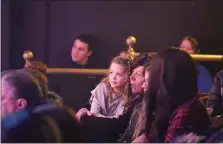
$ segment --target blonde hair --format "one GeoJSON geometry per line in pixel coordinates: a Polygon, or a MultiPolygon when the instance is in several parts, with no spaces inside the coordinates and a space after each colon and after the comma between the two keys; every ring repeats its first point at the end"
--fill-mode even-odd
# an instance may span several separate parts
{"type": "MultiPolygon", "coordinates": [[[[110,67],[112,63],[115,63],[120,65],[124,67],[127,74],[127,76],[128,78],[124,88],[124,93],[122,94],[123,98],[124,96],[125,106],[128,106],[130,101],[130,97],[129,96],[131,91],[129,78],[130,76],[130,72],[131,60],[129,58],[125,57],[118,56],[114,58],[111,62],[110,67]]],[[[101,83],[105,83],[108,89],[108,94],[107,96],[110,103],[112,100],[112,95],[114,92],[114,91],[111,86],[109,82],[109,74],[103,79],[102,79],[101,83]]]]}

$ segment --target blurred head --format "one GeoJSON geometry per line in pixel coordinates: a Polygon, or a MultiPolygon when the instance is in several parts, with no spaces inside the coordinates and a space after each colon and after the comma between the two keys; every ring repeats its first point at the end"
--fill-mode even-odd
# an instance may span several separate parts
{"type": "Polygon", "coordinates": [[[41,104],[34,113],[37,113],[46,116],[52,117],[55,121],[60,131],[61,136],[62,140],[63,143],[82,142],[84,142],[83,131],[83,130],[78,121],[76,117],[76,114],[72,108],[60,106],[54,106],[46,105],[46,107],[42,107],[41,104]]]}
{"type": "Polygon", "coordinates": [[[32,61],[27,63],[26,63],[23,69],[28,72],[34,77],[38,80],[39,84],[44,96],[44,99],[48,101],[49,103],[53,103],[58,105],[62,105],[63,103],[63,101],[61,97],[56,93],[48,90],[48,80],[46,75],[47,73],[47,65],[41,62],[37,61],[32,61]]]}
{"type": "Polygon", "coordinates": [[[118,91],[123,90],[124,90],[125,87],[127,83],[129,78],[127,77],[129,77],[130,69],[130,60],[128,58],[122,57],[116,57],[112,60],[109,70],[109,82],[112,88],[115,89],[120,90],[118,91]]]}
{"type": "Polygon", "coordinates": [[[87,63],[88,59],[92,54],[92,51],[94,43],[93,37],[92,37],[88,35],[81,35],[77,37],[74,42],[72,47],[71,54],[72,60],[77,63],[81,65],[85,65],[87,63]]]}
{"type": "Polygon", "coordinates": [[[169,117],[176,108],[183,104],[197,95],[197,71],[196,66],[192,58],[187,52],[176,49],[168,49],[159,53],[153,57],[150,69],[148,83],[148,90],[144,98],[143,103],[143,107],[138,120],[137,125],[138,128],[135,131],[134,135],[136,138],[140,131],[145,130],[149,131],[153,120],[153,114],[155,111],[155,122],[158,133],[160,138],[163,139],[168,126],[169,117]]]}
{"type": "Polygon", "coordinates": [[[132,68],[132,73],[130,77],[131,86],[133,94],[143,94],[144,90],[142,86],[144,84],[145,80],[145,67],[150,65],[151,58],[152,57],[147,54],[149,53],[141,53],[139,56],[135,57],[132,63],[131,70],[132,68]]]}
{"type": "Polygon", "coordinates": [[[119,56],[123,57],[127,57],[128,55],[128,54],[127,50],[122,50],[119,55],[119,56]]]}
{"type": "MultiPolygon", "coordinates": [[[[48,74],[47,73],[47,65],[45,63],[38,61],[28,61],[30,62],[26,62],[24,66],[24,69],[29,69],[41,71],[40,72],[44,75],[48,74]]],[[[47,80],[45,80],[46,82],[47,84],[47,80]]]]}
{"type": "Polygon", "coordinates": [[[83,140],[81,128],[79,123],[75,117],[75,113],[70,111],[71,110],[61,107],[46,107],[38,111],[32,112],[31,112],[24,110],[19,112],[14,115],[11,115],[4,118],[1,123],[3,132],[2,135],[2,142],[6,142],[11,143],[9,142],[26,143],[24,142],[34,143],[38,142],[45,143],[64,143],[79,142],[83,142],[83,140]]]}
{"type": "Polygon", "coordinates": [[[182,40],[180,45],[180,49],[185,51],[189,53],[190,54],[196,54],[200,53],[200,51],[198,47],[198,43],[196,39],[197,38],[195,38],[191,36],[187,36],[182,39],[184,40],[182,40]]]}
{"type": "Polygon", "coordinates": [[[3,118],[6,114],[14,113],[27,107],[31,107],[36,105],[39,104],[43,97],[43,95],[38,83],[38,81],[30,75],[30,74],[23,70],[9,70],[11,71],[6,71],[1,74],[2,89],[1,90],[1,96],[2,104],[1,102],[2,109],[1,113],[3,118]]]}
{"type": "Polygon", "coordinates": [[[33,114],[25,110],[23,110],[18,112],[13,115],[10,115],[4,118],[1,123],[2,127],[2,135],[1,133],[2,138],[2,142],[9,143],[33,143],[46,142],[56,143],[61,142],[61,133],[58,126],[53,118],[46,116],[38,114],[33,114]]]}
{"type": "Polygon", "coordinates": [[[35,78],[38,80],[39,84],[44,96],[46,97],[47,96],[48,86],[48,80],[46,76],[47,72],[47,65],[41,62],[37,61],[32,61],[28,62],[25,64],[23,69],[28,72],[35,78]]]}

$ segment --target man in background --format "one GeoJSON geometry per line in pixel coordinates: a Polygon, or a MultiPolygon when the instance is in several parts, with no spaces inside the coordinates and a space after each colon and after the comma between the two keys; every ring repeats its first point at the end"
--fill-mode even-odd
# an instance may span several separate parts
{"type": "Polygon", "coordinates": [[[94,40],[92,36],[88,35],[79,35],[81,36],[77,36],[77,37],[74,41],[71,51],[71,56],[73,63],[72,67],[75,68],[81,68],[92,67],[88,64],[90,64],[90,60],[89,59],[93,52],[94,42],[94,40]]]}
{"type": "MultiPolygon", "coordinates": [[[[91,95],[91,90],[93,90],[98,83],[101,77],[100,76],[90,75],[86,75],[66,74],[55,74],[51,75],[48,75],[49,83],[49,88],[53,90],[59,94],[63,99],[65,105],[72,107],[73,109],[77,111],[82,107],[86,107],[88,104],[89,99],[91,95]]],[[[81,68],[94,69],[98,68],[99,61],[96,62],[98,63],[94,63],[91,57],[93,56],[95,49],[97,46],[96,41],[94,37],[90,35],[81,35],[77,36],[73,43],[70,54],[71,58],[67,61],[65,61],[57,66],[57,67],[62,68],[81,68]]]]}

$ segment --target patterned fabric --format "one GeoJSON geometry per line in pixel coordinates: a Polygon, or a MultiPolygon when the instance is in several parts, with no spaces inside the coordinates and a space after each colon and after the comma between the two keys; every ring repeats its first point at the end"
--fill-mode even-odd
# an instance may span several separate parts
{"type": "Polygon", "coordinates": [[[209,125],[211,125],[210,119],[208,115],[204,106],[199,102],[197,98],[195,98],[187,102],[175,110],[172,114],[169,120],[169,126],[167,132],[165,136],[165,142],[170,142],[177,136],[186,133],[190,132],[201,133],[208,128],[209,125]]]}
{"type": "MultiPolygon", "coordinates": [[[[165,135],[164,142],[171,142],[178,136],[182,135],[186,133],[193,132],[199,134],[203,134],[206,130],[211,124],[210,118],[209,117],[204,106],[199,101],[197,98],[193,98],[193,99],[185,103],[176,109],[171,115],[169,119],[169,125],[167,131],[165,135]]],[[[150,133],[147,135],[149,143],[150,142],[162,142],[159,140],[157,141],[157,131],[154,126],[154,124],[152,124],[152,127],[150,133]]]]}

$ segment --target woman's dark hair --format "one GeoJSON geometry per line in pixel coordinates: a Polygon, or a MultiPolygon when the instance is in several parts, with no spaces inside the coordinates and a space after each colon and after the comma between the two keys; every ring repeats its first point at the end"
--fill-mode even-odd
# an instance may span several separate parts
{"type": "Polygon", "coordinates": [[[152,55],[147,53],[148,52],[145,52],[141,53],[133,59],[131,66],[131,73],[132,71],[133,70],[139,66],[145,66],[146,67],[150,65],[151,63],[152,55]]]}
{"type": "Polygon", "coordinates": [[[158,138],[163,141],[168,125],[168,121],[170,116],[175,109],[190,99],[196,96],[197,92],[197,71],[195,63],[191,57],[188,53],[181,50],[175,49],[168,49],[161,52],[154,56],[151,63],[150,72],[150,78],[148,84],[148,90],[144,97],[142,109],[139,115],[135,131],[133,137],[134,138],[138,137],[143,131],[149,132],[152,127],[156,129],[158,133],[158,138]],[[153,115],[155,111],[155,115],[153,115]]]}

